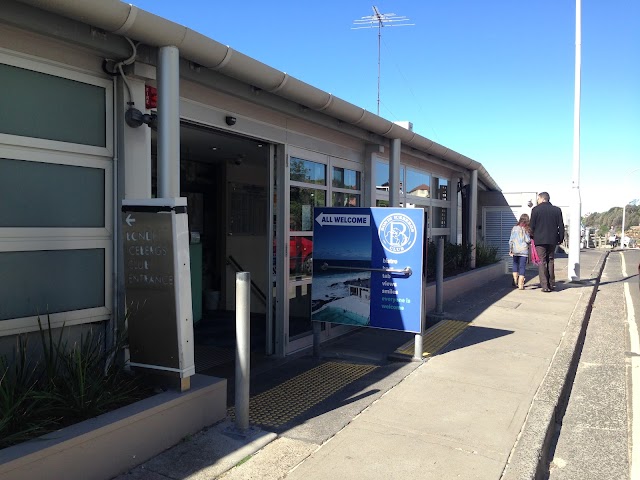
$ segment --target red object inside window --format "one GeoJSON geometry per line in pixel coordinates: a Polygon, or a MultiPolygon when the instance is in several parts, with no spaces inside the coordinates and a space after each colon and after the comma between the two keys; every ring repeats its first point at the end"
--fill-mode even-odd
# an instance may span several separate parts
{"type": "Polygon", "coordinates": [[[146,109],[152,109],[157,108],[157,89],[158,88],[146,85],[145,88],[145,105],[146,109]]]}

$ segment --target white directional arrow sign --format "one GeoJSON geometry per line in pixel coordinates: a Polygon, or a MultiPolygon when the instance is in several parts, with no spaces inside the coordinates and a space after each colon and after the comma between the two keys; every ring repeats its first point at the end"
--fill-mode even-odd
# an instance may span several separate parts
{"type": "Polygon", "coordinates": [[[131,227],[133,223],[137,222],[136,221],[135,218],[132,217],[131,214],[128,214],[125,220],[128,226],[131,227]]]}
{"type": "Polygon", "coordinates": [[[315,219],[318,224],[322,226],[330,225],[333,226],[351,226],[370,227],[370,215],[359,215],[355,214],[351,215],[342,213],[340,214],[336,214],[320,213],[315,219]]]}

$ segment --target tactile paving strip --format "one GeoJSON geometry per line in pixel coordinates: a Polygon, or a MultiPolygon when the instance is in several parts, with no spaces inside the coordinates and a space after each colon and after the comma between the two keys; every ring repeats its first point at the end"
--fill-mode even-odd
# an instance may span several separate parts
{"type": "MultiPolygon", "coordinates": [[[[276,387],[250,398],[249,405],[249,423],[270,427],[280,427],[351,383],[376,369],[376,365],[364,365],[334,362],[327,362],[304,373],[284,382],[276,387]]],[[[235,409],[232,407],[227,410],[231,418],[235,419],[235,409]]]]}
{"type": "MultiPolygon", "coordinates": [[[[429,357],[435,354],[461,333],[469,324],[468,322],[453,320],[443,320],[427,331],[423,337],[423,357],[429,357]]],[[[414,343],[412,340],[395,351],[399,354],[414,356],[414,343]]]]}

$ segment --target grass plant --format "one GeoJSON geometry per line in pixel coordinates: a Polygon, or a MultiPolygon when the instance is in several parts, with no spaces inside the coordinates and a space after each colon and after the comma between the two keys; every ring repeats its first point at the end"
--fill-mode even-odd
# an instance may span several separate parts
{"type": "Polygon", "coordinates": [[[122,365],[116,364],[113,360],[125,344],[125,337],[121,336],[111,347],[105,347],[104,337],[98,328],[90,328],[77,342],[69,343],[65,338],[65,326],[54,334],[48,318],[47,328],[39,322],[39,348],[31,348],[25,335],[17,336],[13,358],[0,357],[0,449],[83,420],[88,419],[148,396],[152,391],[143,385],[140,378],[125,371],[122,365]]]}
{"type": "MultiPolygon", "coordinates": [[[[474,248],[469,244],[453,244],[445,241],[444,246],[444,254],[443,273],[445,278],[453,276],[470,270],[471,253],[474,248]]],[[[484,245],[480,243],[476,245],[476,268],[493,264],[500,260],[496,247],[484,245]]],[[[427,281],[435,281],[435,276],[437,252],[437,243],[430,241],[427,248],[427,281]]]]}

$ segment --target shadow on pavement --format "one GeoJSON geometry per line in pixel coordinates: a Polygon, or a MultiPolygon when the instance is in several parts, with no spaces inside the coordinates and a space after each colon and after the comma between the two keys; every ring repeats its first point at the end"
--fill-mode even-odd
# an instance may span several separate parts
{"type": "Polygon", "coordinates": [[[470,326],[461,335],[442,350],[436,354],[439,356],[456,350],[461,349],[500,338],[515,333],[511,330],[496,329],[486,327],[470,326]]]}

